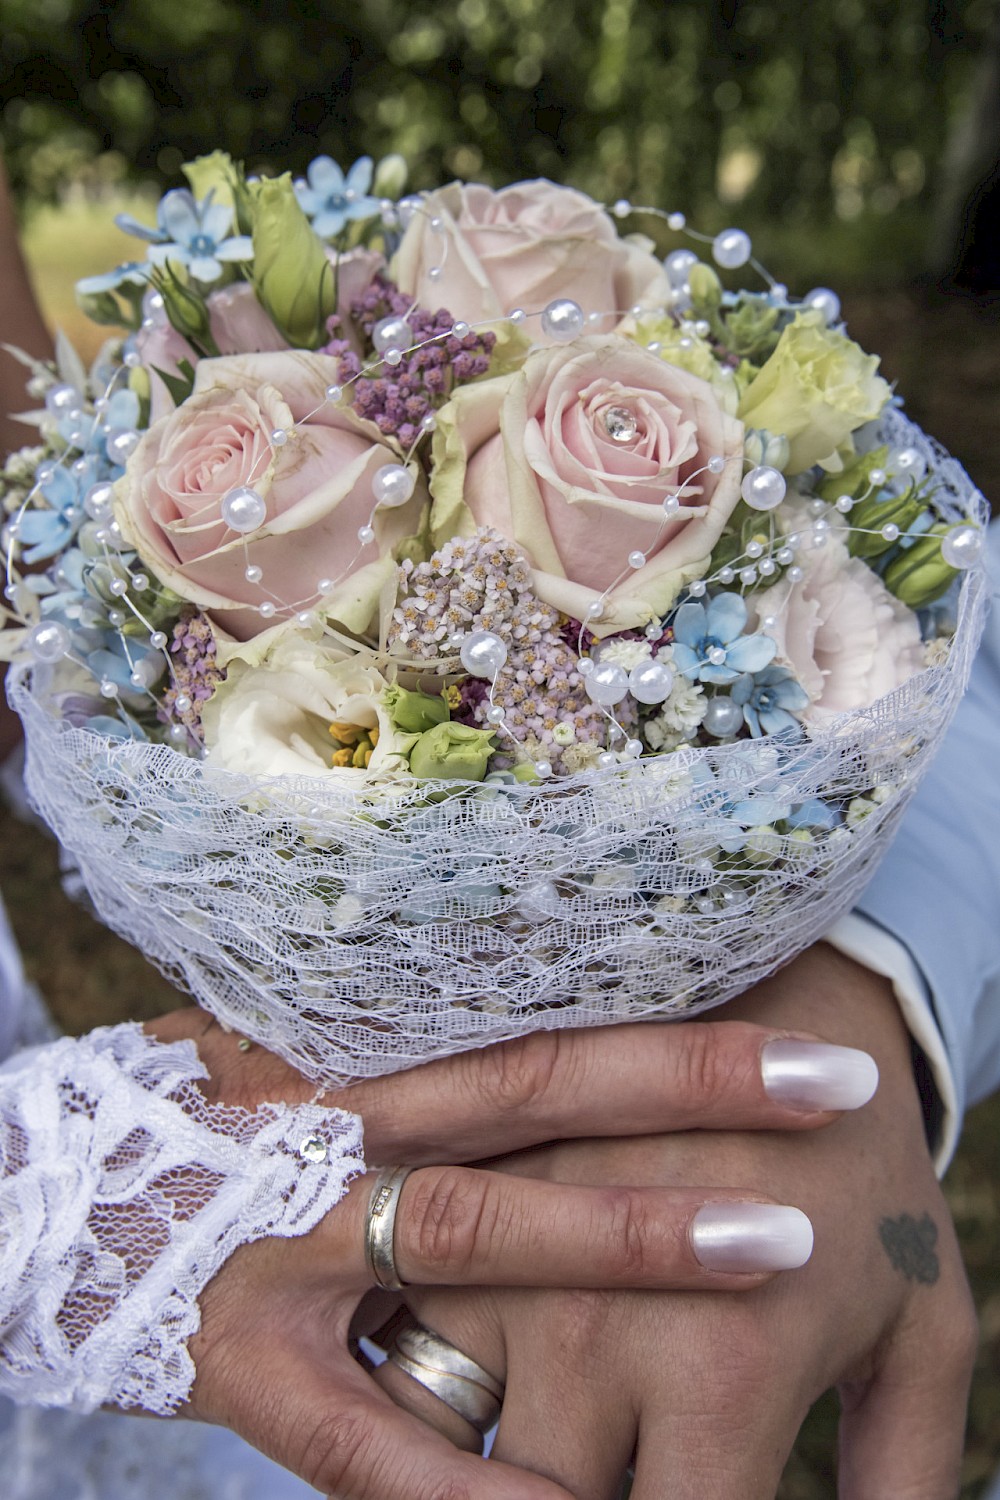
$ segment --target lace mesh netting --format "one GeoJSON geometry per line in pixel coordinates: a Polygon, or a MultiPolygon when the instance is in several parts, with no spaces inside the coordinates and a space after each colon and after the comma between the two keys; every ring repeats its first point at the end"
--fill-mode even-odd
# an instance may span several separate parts
{"type": "MultiPolygon", "coordinates": [[[[984,615],[984,577],[979,568],[966,575],[949,659],[914,676],[901,690],[796,742],[780,739],[688,749],[539,786],[476,787],[393,781],[361,796],[338,787],[337,777],[252,779],[213,769],[149,743],[118,746],[58,721],[46,703],[42,671],[20,671],[11,692],[28,734],[27,781],[33,800],[73,856],[100,915],[216,1015],[323,1083],[379,1074],[540,1027],[578,1026],[698,1011],[745,989],[820,936],[854,901],[887,843],[964,690],[984,615]],[[853,797],[875,791],[865,819],[812,837],[755,835],[737,822],[737,807],[758,795],[788,803],[853,797]]],[[[882,423],[881,441],[918,448],[935,476],[937,503],[952,517],[985,520],[983,502],[958,464],[897,412],[882,423]]]]}
{"type": "Polygon", "coordinates": [[[195,1375],[186,1342],[201,1324],[197,1297],[237,1246],[268,1235],[286,1237],[306,1233],[339,1201],[351,1177],[361,1170],[361,1122],[355,1115],[313,1107],[266,1106],[254,1112],[207,1103],[196,1085],[206,1074],[192,1043],[161,1044],[129,1024],[20,1053],[0,1069],[0,1392],[21,1401],[91,1411],[104,1402],[166,1415],[183,1403],[195,1375]],[[298,1152],[303,1139],[316,1136],[328,1147],[325,1162],[306,1161],[298,1152]]]}

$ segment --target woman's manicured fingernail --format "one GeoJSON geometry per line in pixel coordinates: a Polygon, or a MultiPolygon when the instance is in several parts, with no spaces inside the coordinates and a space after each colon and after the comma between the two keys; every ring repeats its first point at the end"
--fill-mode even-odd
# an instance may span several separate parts
{"type": "Polygon", "coordinates": [[[752,1202],[707,1203],[693,1217],[690,1233],[695,1256],[704,1267],[715,1271],[745,1273],[794,1269],[804,1264],[809,1259],[813,1246],[813,1230],[809,1217],[794,1207],[752,1202]]]}
{"type": "Polygon", "coordinates": [[[869,1101],[875,1092],[878,1082],[878,1068],[873,1058],[863,1050],[811,1041],[785,1038],[770,1041],[762,1049],[762,1075],[765,1091],[774,1102],[793,1109],[838,1111],[856,1109],[869,1101]]]}

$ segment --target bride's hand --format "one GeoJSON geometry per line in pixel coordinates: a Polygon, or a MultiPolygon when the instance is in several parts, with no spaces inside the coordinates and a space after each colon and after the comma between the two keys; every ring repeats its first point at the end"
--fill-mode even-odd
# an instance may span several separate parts
{"type": "MultiPolygon", "coordinates": [[[[809,1224],[793,1210],[775,1216],[795,1243],[756,1259],[753,1238],[729,1247],[742,1271],[712,1269],[699,1214],[706,1204],[774,1204],[758,1190],[561,1186],[455,1165],[555,1139],[710,1128],[801,1130],[830,1123],[834,1114],[800,1107],[814,1092],[826,1051],[809,1042],[797,1065],[786,1033],[745,1024],[688,1026],[639,1025],[592,1032],[545,1034],[467,1054],[324,1096],[324,1101],[362,1114],[368,1164],[406,1163],[417,1168],[403,1188],[395,1221],[394,1255],[401,1280],[420,1285],[745,1290],[773,1279],[775,1268],[808,1254],[809,1224]]],[[[267,1239],[238,1249],[202,1294],[202,1331],[191,1344],[197,1372],[191,1403],[193,1415],[230,1426],[319,1489],[347,1500],[460,1500],[568,1500],[567,1492],[547,1479],[463,1453],[392,1403],[348,1352],[348,1335],[373,1281],[364,1261],[363,1237],[372,1180],[361,1178],[319,1228],[299,1239],[267,1239]]],[[[301,1103],[314,1097],[314,1088],[278,1059],[259,1049],[241,1052],[236,1041],[193,1010],[165,1018],[151,1027],[162,1040],[193,1037],[212,1077],[205,1087],[212,1101],[253,1108],[263,1102],[301,1103]]],[[[865,1072],[865,1060],[854,1053],[841,1062],[865,1072]]]]}

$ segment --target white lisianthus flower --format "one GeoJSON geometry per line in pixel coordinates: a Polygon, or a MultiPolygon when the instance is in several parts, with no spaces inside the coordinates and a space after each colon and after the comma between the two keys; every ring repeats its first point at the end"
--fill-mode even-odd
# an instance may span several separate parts
{"type": "Polygon", "coordinates": [[[339,781],[362,783],[375,773],[407,771],[406,757],[415,737],[396,731],[382,702],[387,682],[364,655],[344,657],[290,628],[277,633],[263,660],[243,659],[238,653],[228,658],[226,678],[206,705],[203,716],[207,764],[248,775],[335,775],[339,781]],[[338,727],[357,730],[357,741],[371,748],[368,768],[333,764],[338,748],[354,738],[349,734],[337,734],[338,727]]]}

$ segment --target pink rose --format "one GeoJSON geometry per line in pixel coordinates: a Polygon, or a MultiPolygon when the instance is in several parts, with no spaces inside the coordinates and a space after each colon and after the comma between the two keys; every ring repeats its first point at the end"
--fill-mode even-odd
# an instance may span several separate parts
{"type": "Polygon", "coordinates": [[[338,361],[322,355],[288,352],[202,360],[197,364],[194,391],[182,407],[156,422],[144,435],[116,488],[115,514],[127,538],[166,586],[210,612],[237,639],[249,639],[268,625],[258,608],[265,600],[274,603],[276,620],[310,607],[354,632],[364,632],[371,622],[385,578],[393,575],[392,546],[417,530],[427,494],[422,478],[403,507],[374,512],[372,480],[380,466],[401,463],[399,451],[371,424],[325,398],[325,389],[337,381],[338,361]],[[248,484],[266,501],[266,516],[260,528],[245,537],[229,529],[221,517],[221,502],[231,490],[248,484]],[[363,547],[357,532],[372,520],[376,542],[363,547]],[[247,564],[263,570],[259,583],[246,579],[247,564]],[[332,580],[317,603],[319,579],[332,580]],[[285,443],[274,444],[272,433],[287,431],[285,443]]]}
{"type": "MultiPolygon", "coordinates": [[[[803,722],[821,725],[835,714],[866,708],[880,697],[895,690],[925,666],[924,648],[916,615],[890,593],[876,573],[863,560],[851,557],[841,539],[831,536],[820,549],[803,547],[795,558],[805,573],[800,583],[793,583],[786,576],[764,593],[747,598],[752,620],[755,613],[759,630],[767,617],[767,631],[777,643],[776,662],[788,666],[810,696],[810,705],[800,714],[803,722]]],[[[781,515],[782,530],[800,529],[808,537],[809,517],[790,508],[781,515]]]]}
{"type": "MultiPolygon", "coordinates": [[[[585,194],[541,180],[516,184],[497,191],[482,185],[454,183],[427,196],[407,228],[391,269],[399,287],[427,309],[444,305],[455,318],[474,323],[504,315],[518,306],[533,314],[557,298],[572,298],[586,311],[619,315],[598,326],[609,332],[634,304],[661,305],[670,294],[660,261],[640,245],[621,238],[609,216],[585,194]],[[431,280],[431,267],[441,266],[441,276],[431,280]],[[431,228],[432,218],[440,221],[440,231],[431,228]]],[[[545,342],[538,319],[532,319],[525,328],[534,342],[545,342]]]]}
{"type": "MultiPolygon", "coordinates": [[[[207,301],[211,334],[222,356],[282,351],[290,347],[259,301],[250,282],[237,282],[209,294],[207,301]]],[[[151,395],[150,421],[155,421],[173,409],[175,403],[156,371],[180,375],[179,362],[185,359],[195,365],[196,357],[186,340],[165,320],[137,333],[137,349],[150,377],[151,395]]],[[[351,326],[346,315],[353,300],[362,294],[385,261],[379,253],[358,248],[338,256],[332,250],[328,252],[337,277],[338,311],[348,334],[351,326]]]]}
{"type": "Polygon", "coordinates": [[[436,543],[478,527],[493,527],[515,543],[533,568],[535,593],[552,606],[580,620],[595,597],[610,589],[596,634],[638,627],[665,612],[685,582],[701,576],[741,492],[743,425],[724,411],[709,384],[624,339],[591,337],[563,347],[535,351],[515,374],[460,387],[439,415],[435,444],[432,523],[436,543]],[[662,502],[675,493],[681,502],[677,516],[667,517],[662,502]],[[709,458],[722,458],[720,473],[708,471],[709,458]],[[645,561],[631,568],[629,555],[641,553],[645,561]]]}

